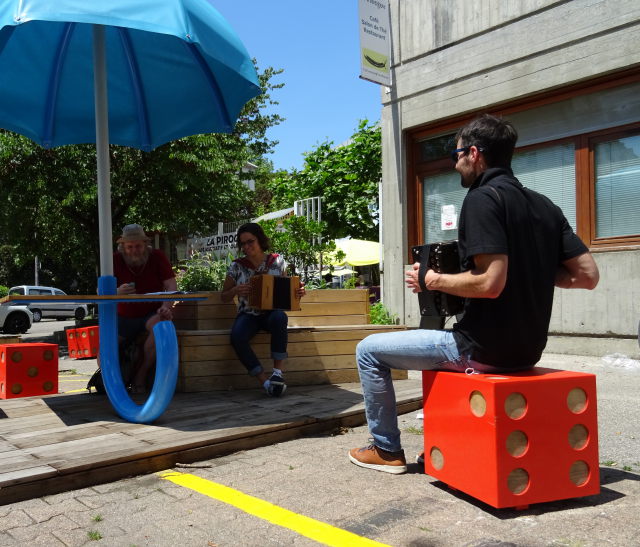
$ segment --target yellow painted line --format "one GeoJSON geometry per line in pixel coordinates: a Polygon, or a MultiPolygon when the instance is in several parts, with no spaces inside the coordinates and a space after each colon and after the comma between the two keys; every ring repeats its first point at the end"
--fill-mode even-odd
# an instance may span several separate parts
{"type": "Polygon", "coordinates": [[[70,379],[66,377],[59,377],[59,382],[66,382],[71,383],[76,382],[83,382],[88,381],[90,377],[88,375],[87,377],[76,379],[70,379]]]}
{"type": "Polygon", "coordinates": [[[89,391],[85,388],[83,389],[72,390],[61,392],[64,393],[72,393],[85,392],[89,391]]]}
{"type": "Polygon", "coordinates": [[[389,547],[383,544],[302,515],[293,512],[226,486],[190,474],[175,472],[163,472],[158,474],[161,478],[190,489],[217,500],[235,507],[245,512],[282,527],[290,529],[304,536],[323,544],[336,547],[361,547],[368,546],[389,547]]]}

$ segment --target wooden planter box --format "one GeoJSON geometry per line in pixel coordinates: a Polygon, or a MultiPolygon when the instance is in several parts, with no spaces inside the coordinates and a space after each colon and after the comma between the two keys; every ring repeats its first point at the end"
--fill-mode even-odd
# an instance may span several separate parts
{"type": "MultiPolygon", "coordinates": [[[[285,363],[285,377],[288,385],[304,385],[360,382],[355,359],[355,348],[359,341],[371,334],[407,328],[403,326],[369,325],[369,302],[367,290],[310,290],[302,300],[300,312],[287,312],[289,319],[288,359],[285,363]]],[[[225,304],[220,301],[220,293],[213,293],[207,301],[178,304],[174,314],[180,349],[180,365],[177,390],[185,392],[239,389],[254,389],[258,387],[256,380],[248,376],[246,370],[237,359],[229,340],[229,330],[237,313],[236,304],[225,304]]],[[[252,340],[252,347],[268,372],[271,368],[270,349],[270,334],[261,332],[252,340]]],[[[405,371],[393,371],[393,379],[406,379],[409,374],[405,371]]]]}
{"type": "MultiPolygon", "coordinates": [[[[358,325],[369,324],[369,306],[368,291],[361,289],[325,289],[323,290],[310,290],[301,301],[301,311],[287,312],[290,326],[358,325]]],[[[181,302],[174,308],[174,323],[177,330],[205,330],[230,329],[233,321],[237,314],[237,306],[235,302],[229,303],[223,303],[220,298],[220,292],[212,292],[208,300],[192,302],[181,302]]]]}

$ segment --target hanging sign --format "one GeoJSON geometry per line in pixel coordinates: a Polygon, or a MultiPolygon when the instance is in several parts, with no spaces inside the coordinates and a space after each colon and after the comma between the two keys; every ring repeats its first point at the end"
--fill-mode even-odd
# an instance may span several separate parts
{"type": "Polygon", "coordinates": [[[359,0],[360,38],[361,78],[383,85],[391,86],[391,74],[390,69],[391,53],[390,17],[388,0],[359,0]]]}

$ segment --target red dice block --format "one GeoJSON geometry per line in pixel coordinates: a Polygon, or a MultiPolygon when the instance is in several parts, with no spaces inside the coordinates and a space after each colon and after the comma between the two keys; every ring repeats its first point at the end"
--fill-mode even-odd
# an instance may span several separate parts
{"type": "Polygon", "coordinates": [[[521,509],[531,504],[598,494],[600,490],[599,477],[596,386],[595,375],[537,367],[529,371],[507,375],[495,374],[473,374],[427,371],[423,372],[425,463],[426,473],[463,492],[496,508],[515,507],[521,509]]]}
{"type": "Polygon", "coordinates": [[[33,343],[0,345],[0,398],[5,399],[53,394],[58,394],[58,348],[57,344],[33,343]]]}
{"type": "Polygon", "coordinates": [[[68,350],[68,354],[70,358],[76,359],[82,357],[78,355],[79,348],[78,350],[77,335],[76,329],[67,329],[66,332],[68,350]]]}
{"type": "Polygon", "coordinates": [[[93,358],[97,356],[99,352],[99,326],[91,326],[76,329],[77,358],[93,358]]]}

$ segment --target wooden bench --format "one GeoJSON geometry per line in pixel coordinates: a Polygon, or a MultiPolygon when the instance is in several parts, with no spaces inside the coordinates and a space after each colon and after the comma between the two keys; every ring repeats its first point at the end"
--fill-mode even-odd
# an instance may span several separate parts
{"type": "MultiPolygon", "coordinates": [[[[329,289],[308,291],[301,304],[301,311],[287,312],[289,317],[288,358],[285,364],[285,376],[288,385],[305,385],[355,382],[359,381],[355,358],[355,349],[358,342],[370,334],[407,328],[400,325],[369,325],[369,304],[368,291],[357,289],[349,290],[329,289]]],[[[247,375],[245,367],[239,362],[229,341],[230,328],[237,313],[236,303],[222,303],[219,292],[213,292],[207,301],[179,303],[174,312],[174,323],[177,329],[180,352],[180,363],[177,390],[185,392],[238,389],[256,389],[257,381],[247,375]]],[[[260,333],[252,340],[252,347],[267,370],[270,370],[270,334],[260,333]]],[[[393,371],[393,379],[407,379],[407,371],[393,371]]]]}

